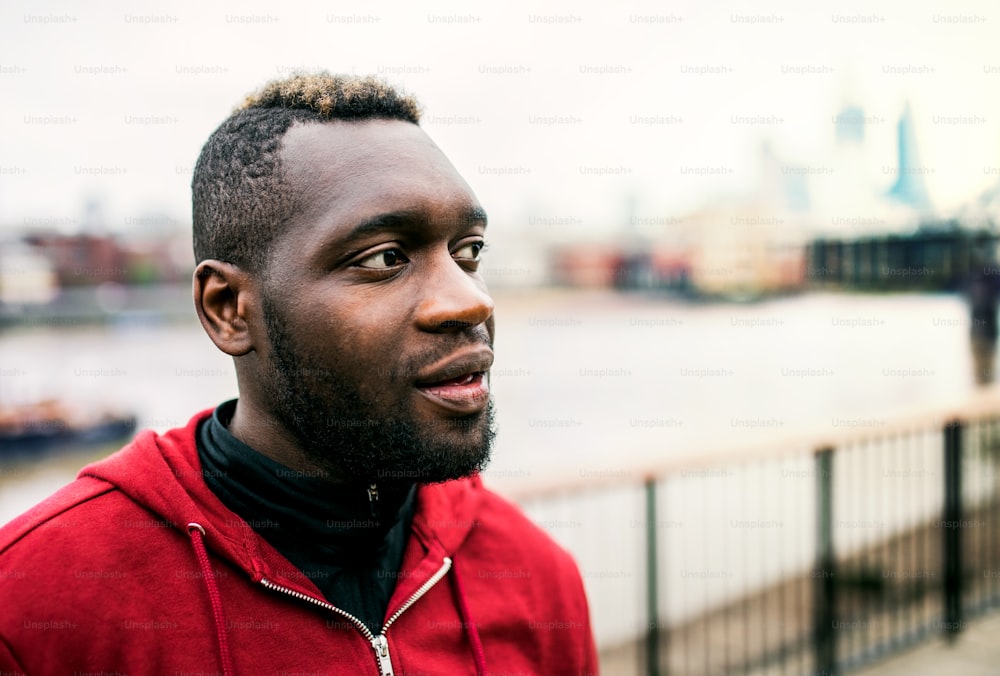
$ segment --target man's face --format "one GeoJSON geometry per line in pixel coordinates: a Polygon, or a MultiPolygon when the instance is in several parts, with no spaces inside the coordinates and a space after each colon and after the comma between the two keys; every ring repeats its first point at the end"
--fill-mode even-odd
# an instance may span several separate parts
{"type": "Polygon", "coordinates": [[[494,433],[487,374],[493,360],[493,303],[477,270],[486,227],[485,216],[474,195],[449,162],[418,126],[405,122],[378,120],[296,125],[285,134],[281,157],[287,182],[298,202],[293,216],[274,243],[261,297],[269,346],[257,353],[268,367],[263,389],[271,414],[290,432],[313,462],[342,478],[361,481],[435,482],[460,477],[481,469],[487,462],[494,433]]]}

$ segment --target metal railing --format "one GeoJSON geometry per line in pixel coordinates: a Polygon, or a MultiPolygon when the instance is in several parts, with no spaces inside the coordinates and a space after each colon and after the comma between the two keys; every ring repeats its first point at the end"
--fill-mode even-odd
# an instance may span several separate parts
{"type": "Polygon", "coordinates": [[[993,391],[981,393],[958,410],[937,410],[905,421],[870,420],[842,432],[835,440],[814,438],[766,450],[728,453],[709,459],[676,461],[627,473],[634,480],[583,481],[571,488],[528,489],[518,497],[527,510],[577,556],[588,590],[606,672],[658,674],[843,674],[934,636],[955,636],[972,617],[1000,606],[1000,397],[993,391]],[[557,528],[566,522],[582,526],[568,531],[557,528]],[[573,522],[555,517],[575,514],[573,522]]]}

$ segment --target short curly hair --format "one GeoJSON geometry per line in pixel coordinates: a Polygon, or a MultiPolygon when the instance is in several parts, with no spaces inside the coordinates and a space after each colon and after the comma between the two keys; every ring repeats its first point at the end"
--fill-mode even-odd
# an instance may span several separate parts
{"type": "Polygon", "coordinates": [[[255,273],[267,267],[269,244],[295,209],[295,196],[285,181],[280,159],[283,136],[294,123],[320,123],[332,120],[359,121],[378,118],[399,120],[419,124],[420,110],[416,100],[376,78],[324,73],[299,74],[270,82],[246,99],[211,135],[203,147],[193,173],[192,190],[194,255],[197,262],[209,259],[223,260],[255,273]]]}

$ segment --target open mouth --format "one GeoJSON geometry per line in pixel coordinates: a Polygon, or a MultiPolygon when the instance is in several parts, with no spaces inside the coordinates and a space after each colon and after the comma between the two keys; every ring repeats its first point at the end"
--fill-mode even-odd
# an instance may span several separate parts
{"type": "Polygon", "coordinates": [[[423,389],[456,386],[462,386],[471,384],[477,377],[480,378],[483,376],[483,372],[475,372],[433,383],[421,384],[417,386],[423,389]]]}
{"type": "Polygon", "coordinates": [[[418,391],[436,404],[452,412],[467,414],[478,412],[485,407],[489,397],[489,389],[488,382],[483,371],[478,371],[435,382],[417,384],[418,391]]]}
{"type": "Polygon", "coordinates": [[[446,414],[470,415],[478,413],[488,406],[490,395],[489,379],[487,375],[493,363],[493,351],[484,345],[477,345],[457,352],[424,368],[416,375],[413,384],[422,402],[432,404],[440,415],[442,408],[446,414]]]}

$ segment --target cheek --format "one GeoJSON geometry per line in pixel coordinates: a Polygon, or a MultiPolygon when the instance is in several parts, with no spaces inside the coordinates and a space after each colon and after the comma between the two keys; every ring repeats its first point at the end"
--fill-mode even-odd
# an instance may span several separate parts
{"type": "Polygon", "coordinates": [[[302,357],[317,367],[326,369],[337,379],[368,395],[384,391],[389,384],[400,381],[399,371],[408,351],[404,349],[406,344],[409,300],[405,288],[386,285],[342,286],[332,283],[313,287],[310,293],[303,293],[286,301],[291,308],[287,318],[293,325],[287,327],[301,338],[296,341],[304,353],[302,357]]]}
{"type": "Polygon", "coordinates": [[[376,311],[374,307],[369,306],[350,312],[339,311],[326,322],[324,329],[314,343],[313,356],[329,364],[336,375],[347,381],[352,382],[362,391],[375,394],[386,391],[386,386],[410,375],[399,373],[405,352],[404,347],[406,333],[398,315],[376,311]]]}

